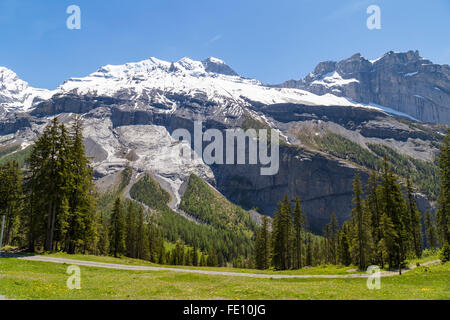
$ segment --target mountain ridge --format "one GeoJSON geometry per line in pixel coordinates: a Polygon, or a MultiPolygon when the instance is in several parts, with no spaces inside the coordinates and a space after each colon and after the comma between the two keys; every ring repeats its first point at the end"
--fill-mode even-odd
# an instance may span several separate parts
{"type": "Polygon", "coordinates": [[[434,64],[429,60],[422,58],[417,50],[405,52],[396,52],[390,51],[377,59],[369,60],[357,53],[346,59],[339,61],[325,61],[318,64],[314,70],[301,80],[290,80],[276,86],[286,88],[297,88],[321,95],[329,93],[342,97],[346,97],[360,103],[377,104],[402,112],[422,121],[450,124],[450,67],[446,64],[442,65],[434,64]]]}
{"type": "MultiPolygon", "coordinates": [[[[69,79],[46,100],[37,100],[31,109],[8,112],[0,119],[0,150],[13,150],[21,152],[33,142],[46,125],[55,116],[67,124],[76,113],[83,118],[85,143],[97,180],[116,174],[129,165],[136,174],[150,172],[158,182],[164,181],[175,201],[175,211],[181,202],[183,186],[192,174],[209,183],[228,199],[248,210],[257,208],[260,213],[271,215],[278,202],[287,193],[292,198],[300,196],[315,232],[320,232],[333,210],[342,222],[351,214],[352,181],[355,173],[366,179],[368,171],[372,169],[364,157],[380,157],[369,147],[375,145],[385,146],[405,157],[419,178],[434,163],[443,129],[439,125],[417,122],[409,116],[386,112],[385,108],[379,108],[327,93],[319,95],[300,89],[269,87],[256,80],[234,75],[223,61],[211,58],[202,62],[185,58],[173,63],[152,58],[139,62],[116,66],[103,66],[87,77],[69,79]],[[200,156],[189,160],[180,157],[183,148],[194,146],[173,140],[171,133],[177,129],[186,129],[193,135],[194,121],[203,121],[203,129],[273,129],[278,131],[284,142],[280,149],[280,172],[275,176],[261,177],[259,165],[206,165],[200,156]],[[325,139],[333,134],[345,139],[334,139],[332,144],[310,143],[309,138],[325,139]],[[212,64],[220,73],[209,72],[212,64]],[[415,160],[427,163],[414,166],[415,160]]],[[[419,194],[422,208],[432,210],[434,199],[419,194]]],[[[429,186],[416,179],[418,191],[429,190],[429,186]]]]}

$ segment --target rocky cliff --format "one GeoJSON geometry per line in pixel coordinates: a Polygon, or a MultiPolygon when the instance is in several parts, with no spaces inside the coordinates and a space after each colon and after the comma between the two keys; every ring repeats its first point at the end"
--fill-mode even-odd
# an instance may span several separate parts
{"type": "Polygon", "coordinates": [[[405,113],[421,121],[450,124],[450,66],[434,64],[432,62],[421,57],[418,51],[410,51],[403,53],[389,52],[375,60],[367,60],[358,53],[349,58],[338,62],[332,61],[322,62],[306,77],[298,81],[292,80],[286,82],[279,86],[286,88],[299,88],[320,95],[329,93],[363,103],[373,103],[405,113]]]}

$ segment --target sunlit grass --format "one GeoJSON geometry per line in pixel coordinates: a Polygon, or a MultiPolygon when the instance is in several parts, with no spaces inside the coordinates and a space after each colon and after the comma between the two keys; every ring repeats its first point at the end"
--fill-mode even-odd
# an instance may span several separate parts
{"type": "Polygon", "coordinates": [[[369,290],[366,286],[366,279],[355,278],[345,279],[265,279],[182,273],[167,271],[157,271],[153,272],[116,270],[87,267],[81,267],[81,290],[70,290],[65,286],[68,276],[66,272],[68,265],[12,259],[0,259],[0,293],[10,298],[23,299],[450,299],[450,284],[449,279],[450,263],[417,268],[401,276],[382,278],[380,290],[369,290]]]}

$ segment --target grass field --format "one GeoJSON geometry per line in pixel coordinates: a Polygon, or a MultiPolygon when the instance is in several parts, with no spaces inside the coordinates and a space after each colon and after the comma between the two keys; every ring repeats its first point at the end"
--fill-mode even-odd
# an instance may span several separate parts
{"type": "Polygon", "coordinates": [[[70,290],[65,286],[68,277],[66,273],[67,265],[11,259],[0,259],[0,294],[17,299],[161,299],[321,299],[450,299],[450,263],[436,265],[429,267],[419,267],[401,276],[381,278],[381,290],[369,290],[366,286],[366,279],[353,278],[349,279],[265,279],[182,273],[167,271],[131,271],[81,267],[81,290],[70,290]]]}
{"type": "Polygon", "coordinates": [[[130,265],[155,266],[162,267],[203,270],[228,272],[241,273],[273,274],[300,275],[318,275],[323,274],[340,275],[352,273],[360,273],[355,268],[355,266],[348,266],[324,265],[316,267],[310,267],[297,270],[274,271],[274,270],[243,269],[238,268],[216,267],[197,267],[187,266],[161,265],[152,263],[148,261],[124,257],[116,258],[108,256],[81,255],[71,255],[63,253],[58,253],[54,254],[47,254],[47,256],[70,259],[98,262],[112,263],[130,265]]]}

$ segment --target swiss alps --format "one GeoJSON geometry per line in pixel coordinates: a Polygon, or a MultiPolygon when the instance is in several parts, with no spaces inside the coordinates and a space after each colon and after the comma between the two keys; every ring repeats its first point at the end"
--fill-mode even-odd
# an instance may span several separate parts
{"type": "MultiPolygon", "coordinates": [[[[76,113],[83,118],[86,150],[92,159],[99,190],[104,191],[113,184],[115,178],[128,164],[133,170],[132,185],[145,173],[150,173],[172,195],[171,208],[182,214],[178,209],[185,185],[191,174],[195,174],[214,187],[231,201],[247,209],[271,215],[284,194],[300,197],[313,231],[320,232],[334,210],[341,223],[351,214],[352,182],[356,171],[366,180],[370,169],[375,169],[385,153],[408,162],[412,171],[417,173],[415,181],[420,208],[433,209],[436,193],[422,176],[433,166],[445,125],[450,123],[450,90],[449,69],[447,65],[435,65],[419,56],[417,52],[391,53],[371,62],[357,54],[341,62],[323,62],[304,79],[274,86],[240,76],[224,62],[216,57],[197,62],[186,57],[173,63],[153,58],[139,62],[116,66],[107,64],[85,78],[71,78],[52,91],[31,88],[8,69],[0,67],[0,159],[26,151],[53,116],[67,123],[76,113]],[[206,165],[200,157],[188,161],[180,156],[181,149],[186,146],[170,137],[174,129],[185,128],[192,132],[194,121],[202,121],[205,129],[248,128],[270,128],[278,130],[283,141],[280,151],[280,170],[276,176],[260,176],[259,165],[206,165]]],[[[410,175],[409,170],[398,174],[410,175]]]]}

